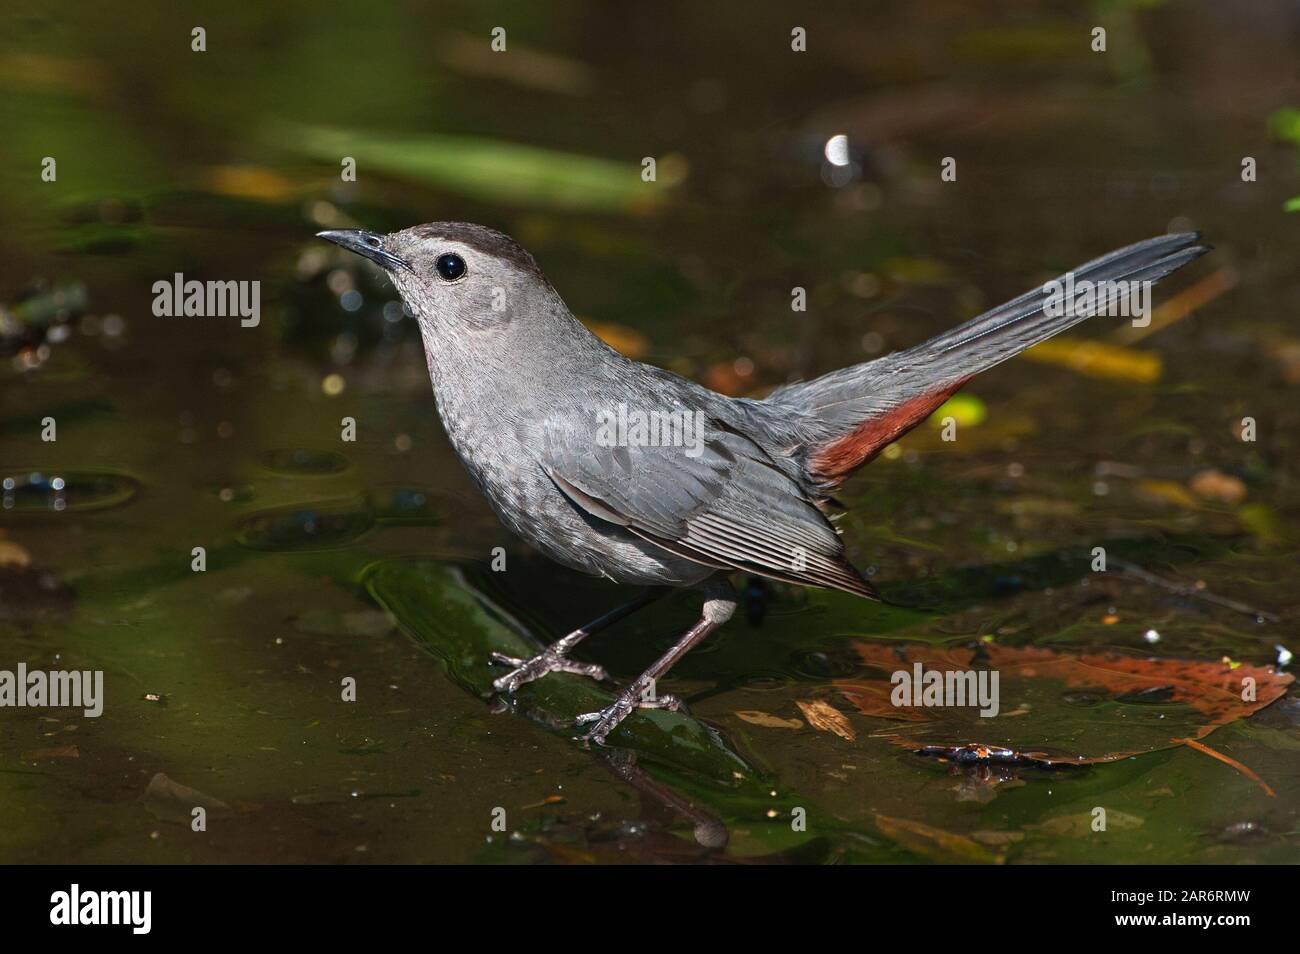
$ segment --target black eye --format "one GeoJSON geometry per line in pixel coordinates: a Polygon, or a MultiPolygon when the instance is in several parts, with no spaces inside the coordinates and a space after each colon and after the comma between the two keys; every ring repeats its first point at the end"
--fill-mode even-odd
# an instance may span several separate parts
{"type": "Polygon", "coordinates": [[[466,264],[460,256],[453,253],[444,253],[438,257],[435,263],[435,267],[443,281],[452,282],[464,276],[467,270],[466,264]]]}

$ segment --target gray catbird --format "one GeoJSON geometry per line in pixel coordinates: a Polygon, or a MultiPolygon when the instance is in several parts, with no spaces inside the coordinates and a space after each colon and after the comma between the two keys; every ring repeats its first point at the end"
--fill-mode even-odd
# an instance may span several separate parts
{"type": "Polygon", "coordinates": [[[499,517],[511,530],[563,565],[620,582],[650,586],[644,596],[565,636],[531,660],[496,657],[513,668],[494,683],[504,693],[555,670],[605,678],[603,668],[567,658],[575,645],[675,587],[698,587],[705,595],[701,619],[603,711],[579,717],[589,739],[601,743],[635,707],[681,707],[676,697],[654,694],[655,681],[732,615],[738,602],[727,575],[738,571],[880,599],[875,590],[848,561],[839,536],[826,515],[831,492],[852,473],[925,418],[973,376],[1117,303],[1126,289],[1144,288],[1207,251],[1196,234],[1166,234],[1116,251],[918,346],[779,389],[763,400],[725,397],[672,373],[631,360],[604,343],[576,320],[528,252],[502,233],[469,223],[433,223],[382,236],[357,229],[318,234],[385,268],[420,328],[440,417],[455,451],[499,517]],[[1064,297],[1060,288],[1091,290],[1064,297]]]}

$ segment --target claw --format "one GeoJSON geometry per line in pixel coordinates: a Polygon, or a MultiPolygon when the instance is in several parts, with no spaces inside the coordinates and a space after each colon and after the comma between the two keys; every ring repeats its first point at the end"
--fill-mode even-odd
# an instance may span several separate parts
{"type": "Polygon", "coordinates": [[[602,666],[570,659],[550,648],[527,660],[494,652],[490,655],[494,661],[515,667],[512,671],[494,681],[493,686],[498,692],[513,693],[521,686],[536,680],[549,673],[558,671],[583,675],[601,681],[608,680],[608,674],[602,666]]]}
{"type": "Polygon", "coordinates": [[[660,709],[681,712],[686,711],[685,703],[677,696],[667,694],[654,698],[644,698],[645,686],[634,682],[609,706],[600,711],[581,714],[575,720],[577,726],[595,724],[579,738],[585,742],[604,745],[609,734],[637,708],[660,709]]]}

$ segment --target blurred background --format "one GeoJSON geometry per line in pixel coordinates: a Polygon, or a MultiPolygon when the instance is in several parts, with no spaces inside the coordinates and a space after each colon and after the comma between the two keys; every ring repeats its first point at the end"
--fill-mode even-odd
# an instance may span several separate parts
{"type": "MultiPolygon", "coordinates": [[[[1166,861],[1293,861],[1300,833],[1299,708],[1288,695],[1263,710],[1205,701],[1238,665],[1283,689],[1300,605],[1298,454],[1300,145],[1300,4],[1131,1],[908,3],[516,3],[43,4],[0,13],[0,665],[105,670],[106,714],[0,709],[0,861],[1166,861]],[[1099,321],[978,378],[941,413],[959,422],[954,444],[925,423],[844,488],[848,551],[897,608],[749,580],[745,617],[690,656],[668,681],[704,722],[645,738],[637,764],[577,749],[561,722],[486,701],[481,659],[507,619],[548,641],[627,596],[533,558],[500,528],[450,452],[435,415],[417,330],[382,275],[312,235],[325,227],[388,231],[438,219],[476,222],[506,231],[532,252],[575,313],[622,352],[743,396],[912,345],[1097,255],[1161,232],[1200,229],[1217,251],[1160,287],[1151,328],[1099,321]],[[878,645],[957,649],[1052,652],[1053,673],[1004,655],[1003,712],[1020,712],[1021,745],[1059,750],[1087,764],[1070,774],[1027,762],[965,771],[914,755],[870,702],[878,645]],[[154,282],[185,279],[260,281],[262,322],[153,316],[154,282]],[[1097,674],[1097,659],[1166,660],[1137,685],[1097,674]],[[1096,804],[1123,820],[1095,838],[1086,821],[1096,804]],[[509,550],[509,573],[486,570],[495,546],[509,550]],[[194,804],[210,807],[209,831],[190,831],[194,804]],[[1116,561],[1103,576],[1089,570],[1098,545],[1116,561]],[[358,702],[339,701],[342,677],[358,680],[358,702]],[[358,421],[356,443],[339,441],[341,418],[358,421]],[[807,289],[807,312],[791,312],[793,287],[807,289]],[[490,829],[492,808],[506,808],[507,831],[490,829]],[[792,805],[815,820],[792,831],[792,805]],[[1219,757],[1177,742],[1200,737],[1219,757]]],[[[694,615],[682,600],[591,641],[584,654],[629,679],[694,615]]],[[[989,741],[952,725],[932,727],[931,742],[989,741]]]]}

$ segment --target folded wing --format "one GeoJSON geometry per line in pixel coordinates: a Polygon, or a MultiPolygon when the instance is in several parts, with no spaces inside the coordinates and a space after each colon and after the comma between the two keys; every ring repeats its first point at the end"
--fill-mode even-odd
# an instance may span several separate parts
{"type": "Polygon", "coordinates": [[[880,598],[846,558],[839,535],[805,490],[751,439],[733,427],[712,420],[705,425],[700,443],[690,446],[609,445],[596,439],[596,428],[587,429],[568,416],[546,422],[542,464],[557,487],[590,516],[615,524],[677,555],[724,570],[742,570],[790,582],[845,590],[872,599],[880,598]]]}

